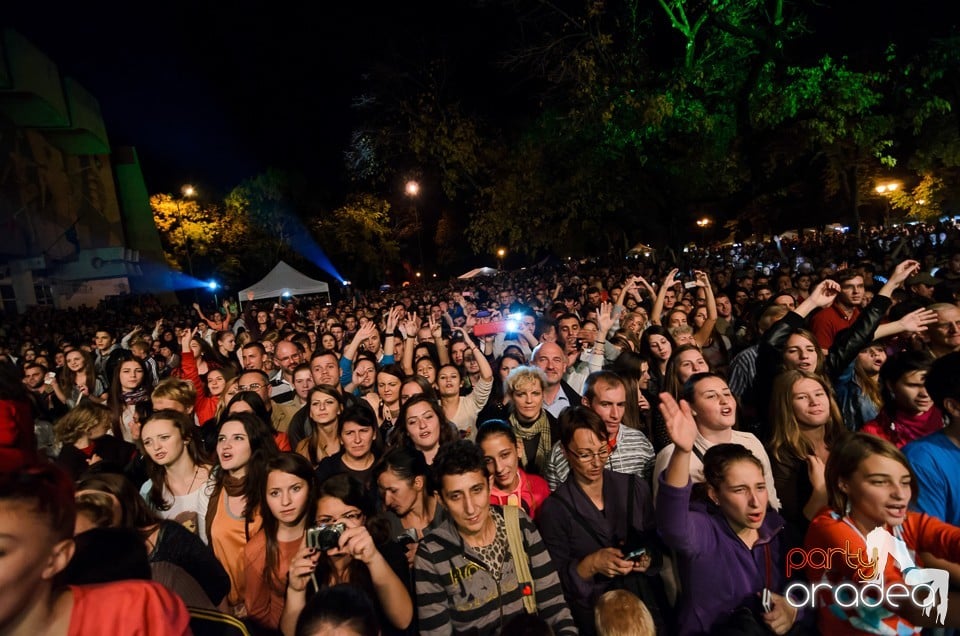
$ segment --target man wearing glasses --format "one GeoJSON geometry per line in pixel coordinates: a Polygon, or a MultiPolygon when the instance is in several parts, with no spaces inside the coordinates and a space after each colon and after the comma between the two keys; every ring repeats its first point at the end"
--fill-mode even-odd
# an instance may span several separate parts
{"type": "MultiPolygon", "coordinates": [[[[651,443],[642,432],[622,425],[626,399],[626,388],[622,379],[612,371],[599,371],[588,375],[584,385],[585,394],[581,403],[601,417],[607,431],[609,454],[606,465],[608,469],[624,474],[634,474],[641,478],[650,477],[655,460],[655,451],[651,443]]],[[[553,491],[567,479],[570,469],[565,450],[560,444],[555,443],[548,459],[544,477],[553,491]]]]}
{"type": "Polygon", "coordinates": [[[298,411],[292,403],[280,404],[270,399],[271,384],[265,371],[259,370],[247,370],[238,377],[238,391],[251,391],[257,393],[262,400],[271,417],[271,425],[275,431],[286,433],[293,415],[298,411]]]}
{"type": "Polygon", "coordinates": [[[284,340],[277,343],[274,352],[274,361],[277,371],[271,378],[270,385],[270,396],[273,401],[279,404],[284,403],[292,403],[296,395],[293,379],[293,371],[303,361],[300,349],[295,343],[284,340]]]}

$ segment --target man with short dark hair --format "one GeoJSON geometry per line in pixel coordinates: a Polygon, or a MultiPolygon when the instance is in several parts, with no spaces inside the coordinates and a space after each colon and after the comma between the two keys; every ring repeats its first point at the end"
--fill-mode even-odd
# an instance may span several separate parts
{"type": "Polygon", "coordinates": [[[111,332],[105,329],[97,329],[94,340],[96,345],[95,368],[97,372],[106,382],[108,386],[112,381],[114,371],[124,354],[122,349],[111,332]]]}
{"type": "Polygon", "coordinates": [[[249,342],[241,348],[241,362],[244,370],[263,370],[263,365],[266,355],[266,351],[263,345],[259,342],[249,342]]]}
{"type": "Polygon", "coordinates": [[[518,510],[521,539],[525,555],[513,554],[507,537],[508,529],[504,509],[490,504],[490,476],[481,450],[472,442],[459,440],[440,448],[431,470],[448,518],[423,536],[417,551],[414,566],[414,575],[420,634],[427,636],[462,634],[491,635],[505,633],[504,628],[511,620],[525,612],[524,597],[534,596],[537,613],[558,636],[578,634],[563,596],[559,578],[537,528],[522,510],[518,510]],[[519,562],[529,563],[531,580],[523,580],[516,567],[519,562]]]}
{"type": "MultiPolygon", "coordinates": [[[[597,371],[589,375],[584,385],[584,396],[581,403],[601,417],[607,430],[609,447],[611,452],[606,467],[616,472],[627,474],[635,474],[642,478],[647,477],[651,474],[655,460],[655,452],[652,444],[642,432],[623,425],[622,421],[626,403],[626,387],[622,379],[613,371],[597,371]]],[[[551,450],[544,476],[552,491],[567,479],[570,468],[559,440],[551,450]]]]}
{"type": "Polygon", "coordinates": [[[840,285],[840,292],[836,297],[832,305],[817,312],[810,320],[810,329],[816,338],[817,343],[824,352],[828,351],[833,344],[836,334],[852,325],[859,316],[865,290],[863,278],[855,269],[844,269],[833,275],[831,279],[840,285]]]}

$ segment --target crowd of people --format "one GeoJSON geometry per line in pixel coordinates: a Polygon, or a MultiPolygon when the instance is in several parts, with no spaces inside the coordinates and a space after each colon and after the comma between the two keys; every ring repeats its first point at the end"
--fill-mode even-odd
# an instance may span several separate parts
{"type": "Polygon", "coordinates": [[[960,541],[960,231],[949,224],[866,231],[861,241],[846,233],[692,250],[658,259],[569,262],[486,277],[352,294],[334,303],[312,298],[164,306],[149,296],[91,310],[35,310],[3,320],[0,359],[0,634],[184,633],[339,634],[902,634],[960,622],[960,541]],[[870,584],[881,597],[838,595],[870,584]],[[875,561],[846,558],[884,545],[875,561]],[[811,558],[840,551],[844,558],[811,558]]]}

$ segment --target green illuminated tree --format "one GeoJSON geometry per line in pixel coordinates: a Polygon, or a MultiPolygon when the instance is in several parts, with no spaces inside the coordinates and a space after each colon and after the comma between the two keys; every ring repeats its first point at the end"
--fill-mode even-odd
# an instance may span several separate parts
{"type": "Polygon", "coordinates": [[[396,265],[399,259],[399,246],[391,230],[390,203],[370,193],[357,193],[349,196],[346,202],[331,213],[314,221],[311,228],[334,261],[344,264],[344,268],[357,283],[377,283],[382,281],[384,273],[396,265]]]}

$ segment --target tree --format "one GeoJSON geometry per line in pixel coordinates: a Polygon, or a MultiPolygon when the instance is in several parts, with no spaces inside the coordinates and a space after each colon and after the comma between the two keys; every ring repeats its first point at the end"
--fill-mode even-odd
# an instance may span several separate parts
{"type": "Polygon", "coordinates": [[[322,245],[341,262],[349,264],[357,282],[370,284],[380,282],[384,273],[396,265],[399,259],[399,246],[391,231],[390,203],[370,193],[351,194],[345,203],[331,213],[314,221],[311,228],[319,238],[322,245]]]}
{"type": "Polygon", "coordinates": [[[158,228],[169,264],[194,276],[194,259],[209,255],[218,250],[217,245],[223,234],[222,209],[214,203],[201,203],[194,199],[180,199],[164,193],[151,195],[150,202],[156,226],[158,228]]]}

